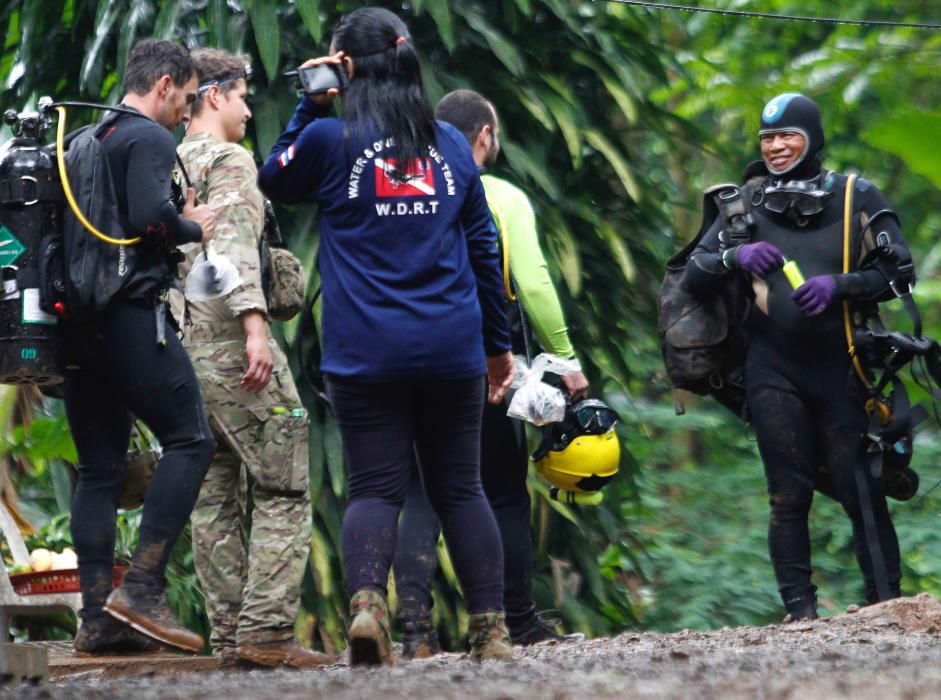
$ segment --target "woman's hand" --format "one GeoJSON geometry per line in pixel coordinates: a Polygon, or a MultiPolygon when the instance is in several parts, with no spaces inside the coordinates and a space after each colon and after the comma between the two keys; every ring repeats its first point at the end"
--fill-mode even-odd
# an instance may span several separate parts
{"type": "MultiPolygon", "coordinates": [[[[301,64],[300,68],[313,67],[326,64],[330,64],[339,65],[341,70],[346,70],[345,61],[346,56],[344,52],[340,51],[332,55],[310,59],[301,64]]],[[[314,103],[320,105],[329,105],[339,95],[340,91],[336,88],[329,88],[325,93],[306,96],[314,103]]]]}
{"type": "Polygon", "coordinates": [[[512,353],[508,351],[503,354],[487,358],[487,372],[489,388],[488,393],[488,401],[492,404],[496,405],[500,403],[511,386],[515,371],[515,365],[512,353]]]}

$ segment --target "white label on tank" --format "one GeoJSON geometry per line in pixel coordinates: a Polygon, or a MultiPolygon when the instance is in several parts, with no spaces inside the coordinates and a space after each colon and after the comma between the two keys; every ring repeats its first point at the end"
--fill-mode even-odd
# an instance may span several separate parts
{"type": "Polygon", "coordinates": [[[43,311],[40,307],[40,298],[39,289],[35,288],[27,288],[22,290],[23,305],[22,308],[22,322],[25,324],[55,324],[57,321],[57,317],[43,311]]]}
{"type": "Polygon", "coordinates": [[[3,294],[0,298],[0,301],[14,300],[20,298],[19,290],[16,279],[3,280],[3,294]]]}

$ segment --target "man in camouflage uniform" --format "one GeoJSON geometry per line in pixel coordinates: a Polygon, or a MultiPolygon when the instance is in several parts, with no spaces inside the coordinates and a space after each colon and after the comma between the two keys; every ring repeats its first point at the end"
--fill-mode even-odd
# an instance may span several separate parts
{"type": "MultiPolygon", "coordinates": [[[[205,49],[194,52],[200,83],[186,138],[177,150],[201,202],[208,203],[218,218],[215,250],[235,263],[242,281],[232,292],[210,301],[187,301],[183,324],[184,342],[199,377],[209,418],[219,447],[204,483],[192,519],[196,569],[203,588],[212,629],[210,641],[223,666],[246,662],[268,666],[310,667],[330,662],[331,658],[303,647],[294,639],[294,625],[299,605],[300,586],[309,553],[311,510],[308,486],[307,412],[303,408],[284,355],[269,333],[266,302],[262,288],[258,245],[264,222],[264,201],[256,185],[257,169],[249,152],[239,145],[251,114],[246,104],[246,65],[243,59],[220,50],[205,49]],[[243,528],[246,500],[253,502],[249,536],[243,528]]],[[[184,276],[190,271],[200,246],[194,245],[179,268],[184,276]]]]}

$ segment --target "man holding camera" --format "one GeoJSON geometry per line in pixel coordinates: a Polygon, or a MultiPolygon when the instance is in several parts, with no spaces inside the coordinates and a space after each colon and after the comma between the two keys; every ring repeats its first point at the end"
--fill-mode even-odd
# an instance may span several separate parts
{"type": "Polygon", "coordinates": [[[197,88],[195,68],[186,50],[174,42],[149,39],[136,43],[130,54],[125,71],[126,93],[121,106],[135,113],[108,117],[107,129],[98,137],[110,169],[122,234],[143,238],[132,261],[117,270],[119,288],[104,309],[83,320],[63,324],[65,359],[64,397],[68,421],[79,455],[78,479],[72,503],[71,532],[78,557],[83,606],[74,648],[83,653],[134,652],[157,647],[127,625],[161,642],[192,651],[202,650],[203,638],[178,624],[167,606],[165,573],[171,550],[188,519],[215,447],[204,413],[197,380],[184,349],[167,322],[164,296],[175,245],[209,240],[213,234],[215,215],[207,206],[197,206],[190,190],[181,214],[170,201],[175,142],[169,131],[177,127],[197,88]],[[126,456],[134,415],[159,439],[163,452],[146,495],[140,527],[139,543],[122,586],[112,592],[117,500],[124,485],[126,456]]]}
{"type": "MultiPolygon", "coordinates": [[[[234,263],[242,280],[229,294],[205,301],[187,300],[183,339],[200,379],[212,430],[219,446],[192,516],[194,554],[212,628],[210,644],[223,667],[239,662],[267,666],[312,667],[332,662],[332,658],[301,646],[294,638],[294,625],[310,543],[311,511],[308,484],[307,414],[300,401],[285,356],[270,334],[260,267],[259,241],[265,221],[263,197],[257,186],[257,170],[250,153],[239,145],[251,113],[246,103],[248,70],[243,58],[221,50],[203,49],[193,52],[199,78],[198,96],[192,107],[188,133],[178,151],[198,194],[218,215],[216,250],[234,263]],[[247,498],[253,503],[249,536],[242,527],[247,498]]],[[[183,275],[191,273],[199,246],[192,246],[180,268],[183,275]]]]}

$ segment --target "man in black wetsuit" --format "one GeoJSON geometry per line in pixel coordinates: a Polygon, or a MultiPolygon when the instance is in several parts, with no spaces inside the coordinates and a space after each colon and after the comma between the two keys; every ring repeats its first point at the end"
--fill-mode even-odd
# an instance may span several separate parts
{"type": "Polygon", "coordinates": [[[843,300],[854,304],[878,302],[893,297],[885,271],[858,268],[859,252],[873,248],[876,240],[882,244],[906,247],[896,217],[875,185],[861,178],[855,181],[851,272],[843,273],[844,199],[848,177],[822,168],[823,128],[817,105],[804,95],[789,93],[773,98],[763,110],[759,135],[762,159],[747,168],[745,194],[755,221],[750,243],[735,246],[720,240],[722,217],[717,219],[691,256],[683,280],[688,290],[699,295],[715,294],[732,276],[745,275],[753,299],[746,321],[749,343],[745,368],[746,409],[754,427],[767,478],[771,510],[769,533],[770,554],[783,602],[791,619],[816,618],[816,588],[813,584],[808,520],[817,470],[825,466],[836,496],[852,522],[856,556],[864,576],[867,601],[872,602],[899,595],[900,559],[898,542],[886,503],[883,484],[864,467],[864,437],[868,424],[863,387],[852,367],[843,322],[843,300]],[[797,263],[806,281],[794,290],[782,269],[786,258],[797,263]],[[873,516],[875,537],[867,538],[864,519],[868,510],[873,516]]]}
{"type": "Polygon", "coordinates": [[[181,216],[170,201],[176,143],[169,130],[177,128],[197,89],[196,69],[186,50],[172,42],[147,39],[136,44],[130,54],[125,73],[126,94],[121,105],[141,115],[118,114],[100,138],[110,166],[125,237],[144,237],[129,260],[125,283],[104,310],[89,321],[67,323],[64,329],[67,349],[64,392],[68,421],[79,453],[78,478],[72,505],[71,531],[78,558],[83,603],[81,627],[75,639],[75,650],[87,653],[146,650],[158,646],[133,628],[160,642],[193,651],[202,649],[203,638],[178,624],[167,607],[164,575],[171,549],[187,521],[215,449],[193,368],[178,338],[167,324],[163,300],[171,265],[170,251],[180,243],[206,241],[212,236],[215,218],[211,208],[196,205],[190,190],[181,216]],[[117,502],[123,487],[126,454],[134,416],[146,424],[160,442],[163,452],[145,497],[137,548],[122,587],[111,592],[117,502]]]}

